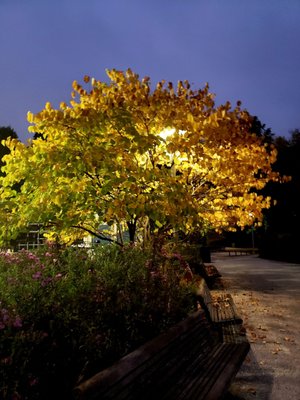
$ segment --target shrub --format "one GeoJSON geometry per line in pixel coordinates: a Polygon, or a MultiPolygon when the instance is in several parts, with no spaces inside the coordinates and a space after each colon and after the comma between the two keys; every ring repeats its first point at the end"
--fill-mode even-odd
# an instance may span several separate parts
{"type": "Polygon", "coordinates": [[[72,389],[77,383],[98,371],[186,316],[194,307],[193,284],[187,283],[183,278],[187,271],[187,266],[177,257],[160,256],[154,268],[148,253],[137,248],[131,247],[120,250],[111,245],[92,250],[69,248],[59,252],[53,249],[37,253],[22,251],[18,253],[0,253],[0,373],[3,378],[0,384],[0,397],[4,399],[38,399],[69,398],[72,389]]]}

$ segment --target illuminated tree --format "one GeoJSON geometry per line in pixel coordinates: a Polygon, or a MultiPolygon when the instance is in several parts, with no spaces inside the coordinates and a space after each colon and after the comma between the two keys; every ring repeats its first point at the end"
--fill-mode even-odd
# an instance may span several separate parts
{"type": "Polygon", "coordinates": [[[107,83],[84,77],[88,90],[74,81],[71,104],[61,103],[59,110],[47,103],[44,110],[35,115],[28,113],[28,120],[32,125],[30,130],[42,135],[26,145],[14,139],[5,141],[11,152],[5,159],[5,177],[1,178],[1,201],[11,203],[11,217],[10,234],[14,234],[30,221],[45,223],[49,232],[67,242],[87,232],[102,238],[106,235],[98,229],[101,223],[118,227],[120,239],[124,230],[128,228],[132,242],[138,238],[146,239],[156,231],[170,232],[176,230],[190,232],[196,229],[232,229],[236,226],[243,227],[261,219],[263,209],[270,207],[271,199],[258,193],[271,180],[279,180],[278,174],[271,171],[271,164],[276,160],[276,150],[267,150],[260,137],[250,132],[251,118],[248,113],[240,108],[240,103],[233,109],[229,103],[216,107],[208,86],[198,90],[192,90],[188,82],[179,82],[175,89],[171,83],[159,82],[155,89],[151,90],[149,78],[141,79],[129,70],[125,73],[113,70],[107,72],[111,82],[107,83]],[[22,182],[20,192],[12,190],[16,182],[22,182]]]}

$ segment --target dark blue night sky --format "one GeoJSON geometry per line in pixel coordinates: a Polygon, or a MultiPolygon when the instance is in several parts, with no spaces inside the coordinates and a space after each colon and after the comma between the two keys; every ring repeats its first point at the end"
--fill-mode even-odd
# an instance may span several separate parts
{"type": "Polygon", "coordinates": [[[23,141],[28,137],[26,117],[27,111],[39,112],[48,100],[57,108],[60,101],[69,101],[72,81],[76,79],[81,83],[85,74],[101,80],[106,78],[105,69],[114,68],[124,70],[130,68],[141,76],[150,76],[153,84],[162,79],[175,82],[186,79],[192,83],[194,88],[202,87],[209,81],[211,91],[216,94],[216,103],[241,100],[243,105],[251,114],[255,115],[276,134],[288,136],[289,131],[300,127],[300,0],[94,0],[0,0],[0,126],[12,126],[23,141]]]}

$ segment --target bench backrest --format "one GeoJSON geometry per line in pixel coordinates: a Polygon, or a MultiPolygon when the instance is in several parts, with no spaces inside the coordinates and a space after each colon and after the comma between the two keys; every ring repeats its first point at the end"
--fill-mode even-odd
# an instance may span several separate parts
{"type": "Polygon", "coordinates": [[[204,278],[199,278],[197,281],[197,290],[196,294],[198,298],[202,298],[204,302],[204,303],[208,304],[212,302],[213,301],[210,290],[208,287],[206,282],[204,278]]]}
{"type": "Polygon", "coordinates": [[[186,319],[161,335],[124,357],[112,366],[95,375],[75,388],[74,393],[76,399],[91,399],[95,398],[112,399],[127,398],[126,392],[129,398],[139,398],[138,394],[139,392],[142,399],[147,396],[141,394],[149,384],[149,380],[154,382],[162,380],[161,374],[165,374],[167,379],[167,374],[172,374],[172,380],[180,370],[183,371],[191,364],[190,358],[194,358],[196,354],[201,354],[205,357],[218,342],[217,336],[206,319],[203,311],[201,310],[194,313],[186,319]]]}

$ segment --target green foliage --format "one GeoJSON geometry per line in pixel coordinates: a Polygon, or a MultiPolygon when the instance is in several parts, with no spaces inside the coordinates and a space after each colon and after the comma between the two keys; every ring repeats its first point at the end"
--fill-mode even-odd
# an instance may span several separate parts
{"type": "Polygon", "coordinates": [[[194,287],[183,279],[187,271],[186,265],[180,261],[180,257],[159,256],[153,265],[153,256],[136,248],[117,249],[112,245],[91,250],[72,248],[62,251],[51,249],[45,252],[35,253],[24,251],[17,253],[0,253],[0,376],[0,397],[4,399],[19,398],[37,399],[70,398],[71,389],[78,382],[103,368],[144,342],[183,318],[194,308],[194,287]]]}

